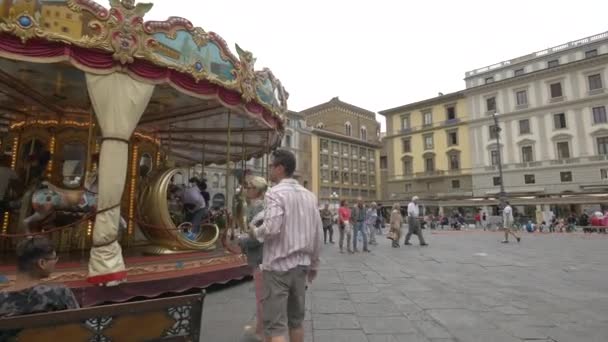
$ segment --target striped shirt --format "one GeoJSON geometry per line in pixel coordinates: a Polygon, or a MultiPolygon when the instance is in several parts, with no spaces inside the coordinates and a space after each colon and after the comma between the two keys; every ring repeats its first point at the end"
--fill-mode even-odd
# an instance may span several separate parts
{"type": "Polygon", "coordinates": [[[316,196],[293,179],[289,178],[283,180],[268,191],[265,196],[265,211],[263,224],[254,231],[257,238],[264,241],[262,269],[270,271],[287,271],[300,265],[309,266],[313,269],[317,268],[319,263],[320,241],[322,234],[322,223],[319,211],[317,207],[317,200],[316,196]]]}

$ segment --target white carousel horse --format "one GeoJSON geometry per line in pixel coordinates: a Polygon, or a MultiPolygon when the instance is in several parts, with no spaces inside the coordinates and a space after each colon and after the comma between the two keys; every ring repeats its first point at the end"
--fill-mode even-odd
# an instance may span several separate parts
{"type": "MultiPolygon", "coordinates": [[[[95,211],[97,206],[97,173],[92,173],[86,178],[84,190],[69,190],[60,188],[48,182],[42,182],[43,188],[30,190],[25,193],[24,200],[28,205],[22,205],[22,213],[29,211],[29,203],[35,213],[22,220],[24,232],[29,233],[31,225],[41,221],[56,211],[65,211],[65,212],[86,214],[95,211]]],[[[124,219],[120,216],[119,227],[119,231],[123,231],[127,225],[124,219]]]]}

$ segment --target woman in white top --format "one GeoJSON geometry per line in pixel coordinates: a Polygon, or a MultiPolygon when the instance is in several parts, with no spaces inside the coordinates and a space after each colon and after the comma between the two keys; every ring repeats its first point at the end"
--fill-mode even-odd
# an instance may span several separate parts
{"type": "Polygon", "coordinates": [[[509,234],[513,235],[516,239],[518,243],[521,241],[521,238],[518,236],[512,231],[512,227],[514,222],[513,210],[509,203],[510,202],[505,202],[505,206],[503,210],[503,228],[505,236],[505,238],[502,242],[502,243],[506,243],[510,242],[508,240],[509,234]]]}

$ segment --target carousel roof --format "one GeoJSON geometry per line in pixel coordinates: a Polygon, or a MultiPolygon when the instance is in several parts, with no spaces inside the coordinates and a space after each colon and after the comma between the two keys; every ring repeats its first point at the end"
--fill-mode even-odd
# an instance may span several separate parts
{"type": "Polygon", "coordinates": [[[288,93],[269,69],[254,70],[255,59],[252,54],[236,45],[237,56],[232,53],[223,39],[218,35],[193,26],[187,19],[172,17],[165,21],[143,21],[152,4],[136,3],[132,0],[110,0],[110,9],[90,0],[0,0],[0,126],[37,117],[69,118],[73,120],[87,120],[92,109],[86,88],[85,73],[104,74],[123,72],[140,81],[156,84],[154,93],[138,125],[138,130],[144,130],[170,148],[175,159],[202,161],[204,151],[206,163],[226,161],[230,136],[231,159],[236,160],[262,154],[279,143],[283,132],[283,118],[287,110],[288,93]]]}

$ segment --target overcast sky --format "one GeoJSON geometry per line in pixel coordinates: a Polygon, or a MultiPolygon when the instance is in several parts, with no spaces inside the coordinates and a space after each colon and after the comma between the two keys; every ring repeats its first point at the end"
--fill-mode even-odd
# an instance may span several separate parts
{"type": "Polygon", "coordinates": [[[298,111],[325,102],[338,95],[342,100],[375,112],[436,96],[438,92],[447,93],[463,89],[465,72],[608,30],[608,1],[519,0],[503,1],[488,0],[432,1],[353,0],[349,1],[316,0],[306,1],[280,0],[153,0],[154,6],[146,20],[160,20],[172,16],[183,16],[207,31],[214,31],[225,39],[234,52],[234,43],[253,52],[257,58],[256,69],[270,67],[290,93],[289,108],[298,111]]]}

